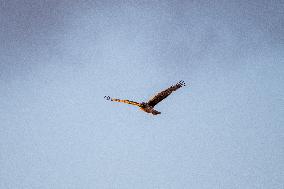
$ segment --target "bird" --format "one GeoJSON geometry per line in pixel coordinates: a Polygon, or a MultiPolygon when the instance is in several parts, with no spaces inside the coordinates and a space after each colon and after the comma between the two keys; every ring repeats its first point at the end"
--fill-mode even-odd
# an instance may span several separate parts
{"type": "Polygon", "coordinates": [[[143,111],[147,113],[149,113],[155,115],[161,114],[162,113],[154,109],[155,106],[170,95],[171,93],[184,86],[186,86],[184,81],[182,80],[179,81],[179,82],[162,91],[158,93],[152,98],[147,102],[143,102],[139,103],[134,101],[117,99],[116,98],[112,98],[109,96],[104,96],[105,99],[111,101],[119,102],[128,104],[132,105],[137,106],[143,111]]]}

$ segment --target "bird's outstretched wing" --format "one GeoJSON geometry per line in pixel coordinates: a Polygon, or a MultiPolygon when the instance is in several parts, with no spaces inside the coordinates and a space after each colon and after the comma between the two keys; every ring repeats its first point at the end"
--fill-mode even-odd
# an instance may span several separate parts
{"type": "Polygon", "coordinates": [[[108,96],[103,97],[107,99],[106,100],[114,101],[119,102],[120,102],[132,105],[139,106],[140,108],[141,104],[140,103],[128,100],[124,100],[112,98],[109,96],[108,96]]]}
{"type": "Polygon", "coordinates": [[[170,95],[173,91],[175,91],[183,86],[185,86],[185,82],[181,80],[177,84],[173,85],[167,89],[161,92],[156,95],[151,99],[148,101],[148,105],[152,106],[153,107],[160,102],[170,95]]]}

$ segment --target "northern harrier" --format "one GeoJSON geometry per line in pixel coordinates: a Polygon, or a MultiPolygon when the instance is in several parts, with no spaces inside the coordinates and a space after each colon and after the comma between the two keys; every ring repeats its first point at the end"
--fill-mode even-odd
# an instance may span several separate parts
{"type": "Polygon", "coordinates": [[[156,95],[151,99],[147,102],[144,102],[140,103],[128,100],[123,100],[112,98],[109,96],[105,96],[106,100],[114,101],[119,102],[125,103],[133,105],[140,107],[140,110],[144,111],[148,113],[153,113],[151,114],[156,115],[162,113],[154,109],[155,104],[156,105],[167,97],[174,91],[175,91],[183,86],[185,86],[185,82],[183,81],[179,81],[177,84],[173,85],[167,89],[161,92],[156,95]]]}

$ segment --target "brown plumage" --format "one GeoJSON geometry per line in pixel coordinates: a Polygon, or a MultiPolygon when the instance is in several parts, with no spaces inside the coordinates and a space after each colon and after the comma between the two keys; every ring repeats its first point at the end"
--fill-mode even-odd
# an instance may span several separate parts
{"type": "Polygon", "coordinates": [[[152,113],[153,115],[157,115],[161,113],[154,109],[155,108],[153,107],[166,98],[173,92],[185,85],[184,81],[179,81],[177,84],[173,85],[165,90],[160,92],[147,102],[146,103],[144,102],[140,103],[128,100],[123,100],[112,98],[108,96],[105,96],[106,100],[114,101],[119,102],[126,103],[132,105],[134,105],[140,107],[141,110],[146,112],[148,113],[152,113]]]}

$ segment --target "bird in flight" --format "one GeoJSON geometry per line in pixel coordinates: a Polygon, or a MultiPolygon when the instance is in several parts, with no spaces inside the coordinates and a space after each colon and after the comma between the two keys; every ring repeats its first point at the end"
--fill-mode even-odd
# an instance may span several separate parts
{"type": "Polygon", "coordinates": [[[109,96],[107,96],[103,97],[107,100],[113,101],[120,102],[132,105],[137,106],[143,111],[148,113],[152,113],[153,115],[157,115],[162,113],[154,109],[155,105],[156,105],[167,97],[173,92],[182,87],[185,86],[185,82],[181,80],[177,84],[173,85],[166,89],[162,91],[156,95],[151,99],[147,102],[142,102],[140,103],[128,100],[124,100],[112,98],[109,96]]]}

